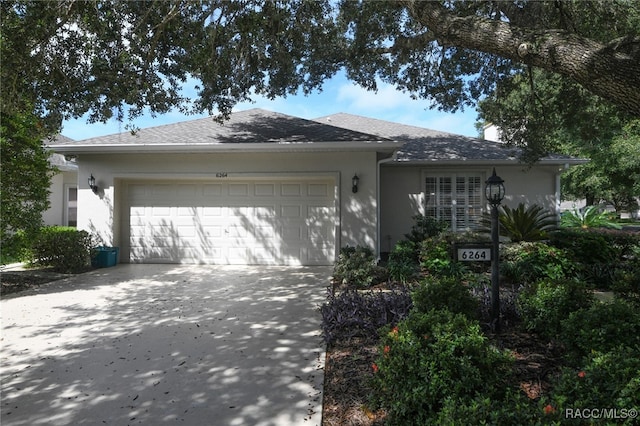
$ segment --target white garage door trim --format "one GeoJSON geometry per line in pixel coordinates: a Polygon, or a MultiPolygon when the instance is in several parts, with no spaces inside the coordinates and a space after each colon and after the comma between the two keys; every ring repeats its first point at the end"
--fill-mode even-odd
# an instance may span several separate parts
{"type": "Polygon", "coordinates": [[[123,228],[128,232],[123,241],[123,258],[133,263],[261,264],[270,265],[330,265],[335,261],[339,218],[336,179],[332,177],[305,177],[297,175],[293,178],[268,176],[259,178],[255,176],[224,178],[213,180],[150,180],[128,181],[123,184],[124,196],[123,228]]]}

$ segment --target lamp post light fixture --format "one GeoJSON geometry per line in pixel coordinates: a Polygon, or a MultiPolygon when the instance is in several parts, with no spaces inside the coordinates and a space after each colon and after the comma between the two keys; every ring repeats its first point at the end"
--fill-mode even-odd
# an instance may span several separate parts
{"type": "Polygon", "coordinates": [[[499,230],[498,207],[503,199],[505,194],[504,180],[497,176],[494,167],[493,174],[485,181],[485,196],[491,206],[491,238],[492,242],[491,267],[491,319],[496,333],[500,333],[500,310],[499,287],[499,230]]]}
{"type": "Polygon", "coordinates": [[[353,193],[357,193],[358,191],[359,178],[356,173],[354,175],[352,178],[352,191],[353,193]]]}
{"type": "Polygon", "coordinates": [[[96,184],[96,180],[92,174],[91,174],[89,178],[88,179],[88,184],[90,188],[93,192],[94,194],[98,194],[99,189],[97,185],[96,184]]]}

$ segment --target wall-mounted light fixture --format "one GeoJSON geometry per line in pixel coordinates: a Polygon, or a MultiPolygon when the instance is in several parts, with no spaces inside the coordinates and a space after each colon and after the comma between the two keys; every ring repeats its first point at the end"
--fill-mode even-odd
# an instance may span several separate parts
{"type": "Polygon", "coordinates": [[[356,173],[354,175],[352,178],[352,191],[353,193],[357,193],[358,191],[359,178],[356,173]]]}
{"type": "Polygon", "coordinates": [[[96,184],[96,180],[92,174],[91,174],[89,178],[88,179],[88,184],[90,188],[93,192],[94,194],[98,194],[99,189],[97,185],[96,184]]]}

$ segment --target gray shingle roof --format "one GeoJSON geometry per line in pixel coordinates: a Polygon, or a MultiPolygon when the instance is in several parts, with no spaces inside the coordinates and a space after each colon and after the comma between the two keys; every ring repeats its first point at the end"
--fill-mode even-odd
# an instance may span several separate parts
{"type": "MultiPolygon", "coordinates": [[[[521,152],[520,150],[497,142],[407,125],[345,113],[339,113],[318,118],[315,121],[358,131],[365,131],[379,136],[404,142],[403,146],[397,152],[395,161],[399,163],[406,162],[437,161],[457,161],[461,162],[472,161],[510,161],[517,162],[521,152]]],[[[557,155],[551,155],[542,160],[549,162],[573,162],[578,160],[572,157],[557,155]]]]}
{"type": "Polygon", "coordinates": [[[355,130],[366,129],[371,133],[405,142],[401,149],[397,151],[396,162],[419,161],[447,161],[456,160],[460,161],[477,160],[516,160],[519,154],[517,150],[507,148],[502,144],[495,142],[413,126],[396,123],[344,113],[340,113],[316,119],[316,121],[355,130]]]}
{"type": "Polygon", "coordinates": [[[54,147],[72,145],[94,146],[133,145],[209,145],[251,143],[255,144],[280,143],[341,142],[390,141],[375,135],[322,123],[259,109],[252,109],[233,113],[230,118],[221,125],[211,117],[140,129],[134,134],[126,132],[76,141],[58,141],[50,144],[54,147]]]}

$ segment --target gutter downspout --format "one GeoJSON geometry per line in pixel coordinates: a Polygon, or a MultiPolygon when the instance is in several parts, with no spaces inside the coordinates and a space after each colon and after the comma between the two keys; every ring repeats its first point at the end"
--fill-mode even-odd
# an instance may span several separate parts
{"type": "Polygon", "coordinates": [[[561,176],[563,172],[569,169],[569,164],[565,163],[562,167],[558,169],[558,171],[555,175],[555,212],[558,223],[560,222],[561,216],[560,205],[561,207],[561,176]]]}
{"type": "Polygon", "coordinates": [[[380,193],[381,195],[380,185],[381,165],[395,161],[397,152],[395,150],[391,157],[380,160],[377,163],[376,191],[376,250],[377,262],[379,263],[381,259],[380,252],[381,254],[381,206],[380,193]]]}

